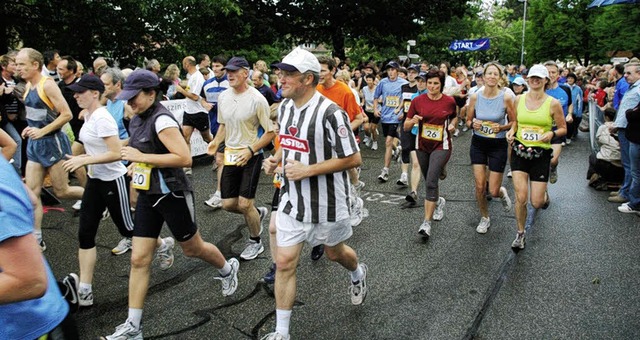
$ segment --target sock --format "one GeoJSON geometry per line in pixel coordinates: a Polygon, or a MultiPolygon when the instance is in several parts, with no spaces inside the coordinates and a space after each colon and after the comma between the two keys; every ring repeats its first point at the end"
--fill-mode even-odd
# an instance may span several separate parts
{"type": "Polygon", "coordinates": [[[259,236],[255,237],[250,237],[251,240],[257,242],[255,243],[260,243],[261,241],[261,237],[259,236]]]}
{"type": "Polygon", "coordinates": [[[161,243],[159,247],[158,245],[157,251],[162,251],[166,250],[167,245],[166,244],[165,240],[162,238],[160,238],[160,243],[161,243]]]}
{"type": "Polygon", "coordinates": [[[276,332],[282,335],[286,338],[289,334],[289,329],[290,319],[292,311],[288,310],[276,309],[276,332]]]}
{"type": "Polygon", "coordinates": [[[364,271],[363,271],[361,266],[358,264],[357,269],[354,271],[352,271],[350,272],[351,276],[351,281],[354,282],[359,282],[362,278],[364,274],[364,271]]]}
{"type": "Polygon", "coordinates": [[[129,308],[128,317],[127,321],[131,322],[137,331],[138,330],[140,329],[141,320],[143,309],[129,308]]]}
{"type": "Polygon", "coordinates": [[[232,269],[232,268],[228,261],[227,261],[223,267],[219,269],[218,270],[221,276],[224,277],[228,276],[231,273],[232,269]]]}
{"type": "Polygon", "coordinates": [[[79,290],[83,292],[91,292],[92,290],[92,284],[81,282],[80,282],[79,286],[79,290]]]}
{"type": "Polygon", "coordinates": [[[387,167],[383,167],[383,171],[388,172],[389,170],[389,168],[387,167]]]}
{"type": "Polygon", "coordinates": [[[219,197],[221,196],[221,191],[220,190],[216,190],[214,194],[215,195],[219,197]]]}

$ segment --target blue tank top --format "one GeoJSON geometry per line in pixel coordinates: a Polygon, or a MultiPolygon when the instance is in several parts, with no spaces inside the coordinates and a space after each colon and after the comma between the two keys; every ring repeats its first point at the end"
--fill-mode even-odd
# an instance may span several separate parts
{"type": "MultiPolygon", "coordinates": [[[[44,257],[42,257],[47,275],[47,288],[45,294],[39,298],[18,302],[0,305],[0,339],[35,339],[49,332],[62,322],[68,313],[69,306],[62,296],[55,278],[44,257]]],[[[4,158],[0,158],[0,227],[0,243],[10,238],[23,236],[33,232],[33,208],[22,183],[15,170],[4,158]]]]}
{"type": "MultiPolygon", "coordinates": [[[[478,120],[493,122],[502,125],[506,125],[506,109],[504,103],[505,90],[501,90],[495,98],[487,98],[483,96],[483,91],[477,92],[477,99],[475,105],[475,116],[478,120]]],[[[474,135],[486,138],[506,138],[506,131],[501,131],[497,133],[493,133],[484,127],[481,131],[473,130],[474,135]]]]}
{"type": "Polygon", "coordinates": [[[41,128],[45,127],[56,119],[57,115],[40,97],[36,87],[32,87],[26,95],[24,103],[26,111],[26,115],[28,126],[32,127],[41,128]]]}

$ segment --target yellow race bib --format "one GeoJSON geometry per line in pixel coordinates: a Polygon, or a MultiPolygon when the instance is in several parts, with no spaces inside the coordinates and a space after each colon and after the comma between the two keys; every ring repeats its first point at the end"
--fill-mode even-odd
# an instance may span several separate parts
{"type": "Polygon", "coordinates": [[[404,101],[404,111],[406,114],[409,110],[411,103],[410,99],[409,101],[404,101]]]}
{"type": "Polygon", "coordinates": [[[149,190],[150,186],[151,177],[151,173],[153,166],[149,164],[143,163],[136,163],[133,169],[132,184],[133,188],[140,190],[149,190]]]}
{"type": "Polygon", "coordinates": [[[438,141],[442,141],[443,139],[443,126],[439,125],[435,125],[426,123],[422,123],[422,132],[421,134],[422,138],[429,140],[438,141]]]}
{"type": "Polygon", "coordinates": [[[246,149],[244,148],[231,148],[227,147],[224,151],[224,165],[227,166],[235,166],[239,163],[241,153],[246,149]]]}
{"type": "Polygon", "coordinates": [[[540,141],[545,130],[541,127],[524,125],[522,126],[521,127],[521,134],[523,141],[540,141]]]}
{"type": "Polygon", "coordinates": [[[481,135],[492,138],[494,138],[496,137],[496,133],[492,128],[492,122],[488,122],[487,121],[483,122],[479,130],[476,131],[481,135]]]}
{"type": "Polygon", "coordinates": [[[385,97],[385,106],[395,108],[399,106],[400,104],[400,97],[396,96],[389,96],[385,97]]]}

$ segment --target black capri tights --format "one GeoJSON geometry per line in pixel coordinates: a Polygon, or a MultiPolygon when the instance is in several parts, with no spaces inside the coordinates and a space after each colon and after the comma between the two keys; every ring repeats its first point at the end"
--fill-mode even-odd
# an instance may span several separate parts
{"type": "Polygon", "coordinates": [[[432,202],[436,202],[439,198],[438,183],[439,178],[451,155],[451,150],[436,150],[429,152],[418,150],[417,152],[417,156],[425,183],[426,191],[425,199],[432,202]]]}

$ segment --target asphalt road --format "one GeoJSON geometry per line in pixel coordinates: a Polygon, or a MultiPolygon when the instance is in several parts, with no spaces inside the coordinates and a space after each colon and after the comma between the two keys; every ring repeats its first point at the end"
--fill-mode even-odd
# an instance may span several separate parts
{"type": "MultiPolygon", "coordinates": [[[[398,163],[392,166],[389,183],[381,184],[376,179],[382,166],[382,151],[362,150],[364,161],[361,177],[366,183],[363,195],[369,214],[348,242],[368,266],[369,295],[362,306],[351,306],[348,291],[348,271],[324,258],[316,262],[309,260],[310,247],[305,247],[298,271],[298,292],[291,325],[292,339],[549,339],[640,339],[640,274],[640,217],[617,212],[616,205],[606,202],[607,193],[590,189],[585,178],[589,148],[586,133],[564,149],[561,159],[558,184],[550,185],[551,207],[540,213],[528,236],[525,250],[515,254],[509,247],[516,233],[513,212],[505,213],[497,200],[490,203],[491,227],[486,235],[476,234],[475,229],[480,217],[473,194],[473,178],[468,155],[470,136],[468,131],[454,140],[454,154],[448,165],[448,178],[441,182],[441,195],[447,199],[444,220],[434,223],[431,239],[426,243],[416,234],[424,213],[422,209],[399,209],[407,190],[394,184],[400,173],[398,163]]],[[[143,317],[144,334],[147,339],[258,339],[275,328],[275,304],[272,288],[258,282],[270,265],[268,250],[255,260],[241,263],[238,289],[234,296],[225,299],[221,294],[220,283],[213,278],[218,272],[200,261],[187,258],[177,248],[174,266],[165,272],[154,267],[143,317]]],[[[95,305],[75,314],[83,340],[109,334],[127,318],[127,293],[130,255],[112,256],[110,250],[120,239],[111,221],[101,224],[98,237],[98,261],[94,283],[95,305]]],[[[248,233],[242,217],[225,211],[213,211],[202,203],[210,195],[213,184],[209,161],[202,158],[194,168],[198,223],[204,238],[218,245],[226,256],[239,256],[248,233]]],[[[64,211],[50,210],[45,214],[43,229],[48,248],[45,254],[58,278],[77,270],[77,219],[71,212],[72,202],[63,202],[64,211]]],[[[270,178],[262,176],[256,202],[266,206],[271,200],[273,190],[270,178]]],[[[506,177],[504,183],[513,198],[513,185],[506,177]]]]}

